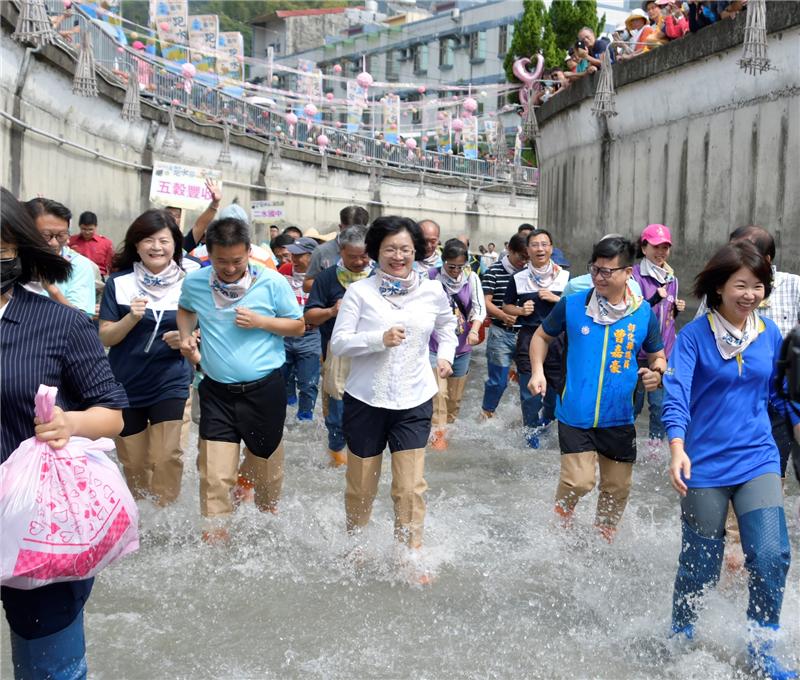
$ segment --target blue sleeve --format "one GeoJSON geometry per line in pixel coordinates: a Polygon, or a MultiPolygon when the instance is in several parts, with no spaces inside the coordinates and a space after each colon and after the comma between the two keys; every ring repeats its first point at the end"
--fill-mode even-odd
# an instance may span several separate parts
{"type": "Polygon", "coordinates": [[[194,313],[196,310],[193,299],[193,294],[194,282],[192,274],[189,274],[184,280],[181,290],[181,294],[179,300],[179,307],[187,311],[194,313]]]}
{"type": "Polygon", "coordinates": [[[698,352],[695,338],[693,334],[685,330],[679,334],[668,362],[668,367],[663,379],[664,397],[662,413],[662,421],[666,429],[668,440],[676,438],[685,440],[685,434],[691,418],[690,411],[692,384],[698,356],[698,352]]]}
{"type": "Polygon", "coordinates": [[[518,298],[516,282],[514,277],[512,276],[509,280],[508,284],[506,288],[505,293],[503,304],[518,305],[518,298]]]}
{"type": "Polygon", "coordinates": [[[646,353],[651,354],[663,350],[664,346],[657,317],[650,307],[650,316],[648,324],[647,335],[643,344],[643,348],[646,353]]]}
{"type": "Polygon", "coordinates": [[[776,327],[770,331],[774,330],[774,354],[776,361],[771,378],[769,382],[769,404],[779,413],[789,418],[790,422],[794,426],[800,423],[800,404],[792,401],[785,397],[781,396],[778,390],[778,382],[780,379],[785,394],[788,389],[786,377],[780,373],[777,364],[777,360],[780,358],[783,344],[783,339],[776,327]]]}
{"type": "Polygon", "coordinates": [[[272,286],[276,316],[280,318],[298,319],[303,317],[303,313],[297,301],[296,297],[289,284],[281,274],[280,278],[275,280],[272,286]]]}
{"type": "Polygon", "coordinates": [[[87,257],[85,261],[76,257],[72,262],[73,266],[72,274],[62,288],[62,292],[70,304],[79,309],[91,317],[95,316],[96,294],[94,269],[87,257]]]}
{"type": "Polygon", "coordinates": [[[106,283],[101,302],[99,317],[101,320],[112,321],[119,321],[122,317],[116,299],[115,282],[114,278],[110,278],[106,283]]]}
{"type": "Polygon", "coordinates": [[[565,296],[562,297],[549,314],[544,320],[541,325],[542,330],[548,335],[552,337],[556,337],[566,330],[566,304],[567,300],[565,296]]]}

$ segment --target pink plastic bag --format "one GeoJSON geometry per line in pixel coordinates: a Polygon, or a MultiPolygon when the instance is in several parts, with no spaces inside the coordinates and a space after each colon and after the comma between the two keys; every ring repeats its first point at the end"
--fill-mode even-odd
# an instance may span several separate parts
{"type": "MultiPolygon", "coordinates": [[[[90,578],[119,558],[138,549],[138,512],[137,507],[117,467],[105,454],[115,446],[110,439],[91,440],[73,436],[65,448],[57,450],[33,437],[22,442],[0,468],[0,584],[22,589],[32,589],[51,583],[90,578]]],[[[35,399],[36,416],[47,423],[52,417],[57,389],[41,385],[35,399]]]]}

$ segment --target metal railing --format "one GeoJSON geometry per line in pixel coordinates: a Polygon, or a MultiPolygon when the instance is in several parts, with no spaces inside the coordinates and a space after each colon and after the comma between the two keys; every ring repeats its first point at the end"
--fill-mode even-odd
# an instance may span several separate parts
{"type": "MultiPolygon", "coordinates": [[[[276,142],[286,149],[294,148],[385,168],[458,177],[472,181],[506,184],[535,185],[539,179],[536,168],[484,159],[472,159],[452,153],[442,153],[421,148],[411,151],[404,147],[340,129],[334,125],[301,119],[295,127],[294,134],[290,135],[284,115],[249,102],[242,96],[244,88],[225,86],[216,75],[198,72],[188,88],[178,65],[120,44],[113,34],[113,26],[99,19],[92,19],[79,8],[73,8],[58,28],[60,46],[70,52],[77,59],[81,31],[87,31],[91,38],[96,65],[109,82],[115,80],[123,86],[129,77],[138,77],[142,100],[161,108],[176,107],[176,113],[200,123],[219,125],[226,120],[231,126],[231,131],[268,144],[276,142]],[[324,133],[330,141],[324,150],[316,144],[317,136],[324,133]]],[[[50,15],[65,14],[63,0],[46,0],[50,15]]]]}

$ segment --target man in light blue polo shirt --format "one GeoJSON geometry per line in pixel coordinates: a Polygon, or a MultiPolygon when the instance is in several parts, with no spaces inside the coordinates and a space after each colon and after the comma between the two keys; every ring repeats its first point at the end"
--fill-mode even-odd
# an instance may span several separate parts
{"type": "MultiPolygon", "coordinates": [[[[184,355],[195,363],[201,363],[205,376],[198,389],[200,401],[199,456],[201,513],[208,518],[224,518],[233,512],[231,493],[237,480],[240,441],[246,443],[243,471],[253,484],[256,504],[263,511],[275,512],[283,481],[283,448],[281,443],[286,410],[286,395],[281,369],[285,361],[283,337],[303,335],[305,328],[302,312],[290,287],[282,275],[251,263],[249,226],[241,219],[225,218],[211,223],[205,235],[211,266],[191,273],[185,278],[179,304],[177,320],[184,355]],[[201,337],[199,344],[192,332],[199,322],[201,337]]],[[[227,540],[227,528],[215,524],[203,533],[209,543],[227,540]]]]}

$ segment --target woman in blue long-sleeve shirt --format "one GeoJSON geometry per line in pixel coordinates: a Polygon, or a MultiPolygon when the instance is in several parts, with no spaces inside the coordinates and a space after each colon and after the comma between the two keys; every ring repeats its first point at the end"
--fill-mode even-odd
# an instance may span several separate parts
{"type": "MultiPolygon", "coordinates": [[[[780,478],[779,454],[771,433],[768,404],[786,414],[788,405],[777,395],[775,376],[782,339],[776,324],[757,315],[758,304],[771,293],[771,266],[750,242],[727,244],[715,254],[696,279],[695,294],[707,297],[710,312],[687,325],[679,335],[664,379],[665,397],[663,415],[672,454],[670,473],[672,484],[681,495],[683,541],[673,599],[672,631],[692,638],[698,594],[719,579],[723,553],[727,504],[732,501],[740,526],[749,577],[749,605],[747,613],[751,631],[748,649],[752,666],[769,678],[797,678],[774,657],[772,634],[778,626],[790,554],[780,478]]],[[[800,435],[799,415],[788,408],[796,433],[800,435]]]]}

